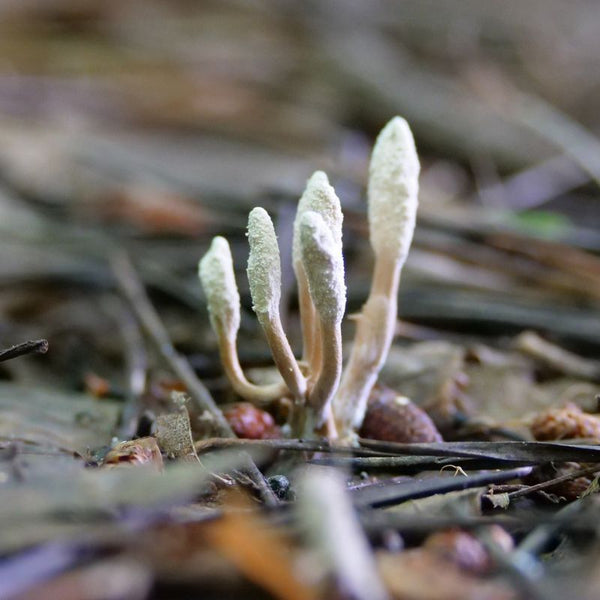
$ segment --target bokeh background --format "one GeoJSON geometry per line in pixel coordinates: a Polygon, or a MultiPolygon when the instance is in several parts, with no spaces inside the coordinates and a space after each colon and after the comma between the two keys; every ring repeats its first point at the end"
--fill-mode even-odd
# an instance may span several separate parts
{"type": "MultiPolygon", "coordinates": [[[[562,510],[564,488],[485,487],[457,497],[446,493],[470,471],[486,466],[482,477],[466,484],[505,480],[507,465],[538,464],[566,454],[540,445],[492,446],[477,459],[452,457],[430,463],[402,456],[389,476],[376,461],[336,453],[256,454],[256,468],[244,452],[210,453],[219,410],[205,411],[210,394],[233,425],[249,413],[253,437],[281,435],[287,415],[285,398],[261,414],[240,403],[223,374],[197,276],[197,264],[215,234],[227,235],[233,250],[243,309],[237,349],[246,375],[255,383],[274,375],[264,336],[252,312],[245,272],[248,249],[245,231],[248,210],[260,204],[274,217],[283,265],[283,317],[293,348],[300,355],[296,297],[290,262],[295,206],[313,170],[326,170],[343,204],[348,313],[358,311],[368,294],[373,260],[367,235],[365,189],[370,151],[378,131],[397,113],[413,128],[422,166],[418,226],[400,287],[398,333],[378,382],[396,391],[375,389],[374,400],[387,397],[393,413],[381,412],[380,423],[420,432],[425,408],[445,440],[531,440],[533,416],[551,431],[536,439],[599,438],[600,358],[600,110],[600,4],[595,0],[302,0],[0,0],[0,597],[39,598],[252,598],[301,596],[289,582],[326,585],[319,544],[327,548],[324,556],[354,548],[352,531],[315,520],[318,541],[298,546],[297,529],[287,529],[288,510],[244,511],[235,520],[215,519],[224,472],[254,497],[294,496],[294,461],[342,465],[356,472],[351,486],[385,583],[393,597],[598,598],[597,493],[562,510]],[[426,536],[456,522],[471,525],[479,540],[466,538],[467,564],[486,562],[467,576],[453,563],[418,559],[426,536]],[[39,337],[49,340],[49,352],[2,362],[2,349],[39,337]],[[161,463],[174,447],[184,470],[170,464],[159,478],[146,469],[112,469],[116,464],[161,463]],[[392,489],[415,499],[387,511],[366,504],[388,505],[392,489]],[[493,548],[494,579],[479,579],[489,559],[485,548],[493,548]],[[268,485],[262,475],[291,476],[291,495],[278,477],[268,485]],[[185,411],[173,390],[191,393],[185,411]],[[196,441],[206,472],[195,463],[192,440],[196,441]],[[398,392],[422,408],[396,401],[398,392]]],[[[572,446],[570,460],[521,480],[527,486],[567,473],[571,499],[598,486],[580,476],[595,448],[572,446]]],[[[345,318],[343,336],[345,353],[352,345],[353,321],[345,318]]],[[[343,569],[335,572],[337,598],[346,593],[343,569]]],[[[322,506],[339,501],[326,486],[322,506]]]]}
{"type": "MultiPolygon", "coordinates": [[[[217,363],[195,274],[197,261],[216,232],[227,235],[232,243],[245,307],[250,307],[244,272],[247,250],[244,233],[247,212],[255,204],[267,207],[276,222],[285,266],[289,264],[290,232],[296,203],[308,176],[317,168],[327,171],[344,204],[350,310],[359,307],[368,290],[371,261],[366,235],[364,193],[370,148],[379,129],[397,113],[412,125],[422,160],[420,223],[402,285],[400,315],[408,322],[463,335],[504,335],[532,327],[582,353],[599,351],[600,327],[596,315],[600,294],[598,183],[600,170],[598,95],[600,91],[600,16],[595,1],[540,0],[493,2],[463,1],[238,1],[4,0],[0,5],[0,284],[1,338],[5,346],[29,337],[49,337],[54,352],[39,361],[10,365],[10,378],[43,376],[62,386],[81,386],[85,373],[120,365],[119,316],[109,258],[114,250],[126,250],[158,304],[176,345],[189,354],[200,372],[210,373],[217,363]]],[[[285,268],[283,310],[294,311],[293,279],[285,268]]],[[[268,357],[266,348],[242,346],[241,355],[250,362],[268,357]]],[[[241,336],[258,334],[254,320],[247,318],[241,336]]],[[[292,338],[298,330],[294,318],[288,320],[292,338]]]]}

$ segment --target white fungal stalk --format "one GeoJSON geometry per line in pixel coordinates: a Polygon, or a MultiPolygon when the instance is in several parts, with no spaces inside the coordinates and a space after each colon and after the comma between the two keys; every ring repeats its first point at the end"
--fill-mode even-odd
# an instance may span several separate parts
{"type": "MultiPolygon", "coordinates": [[[[299,225],[301,259],[308,284],[310,296],[315,307],[318,320],[320,335],[318,340],[321,345],[319,370],[314,385],[309,394],[308,403],[313,413],[315,421],[308,426],[318,429],[324,425],[329,413],[331,400],[339,384],[342,363],[341,324],[345,308],[346,294],[344,279],[344,269],[341,242],[334,238],[331,229],[319,213],[312,211],[307,211],[302,214],[299,225]]],[[[330,428],[330,436],[335,434],[330,428]]]]}
{"type": "Polygon", "coordinates": [[[199,263],[199,275],[206,297],[211,325],[217,336],[221,361],[225,371],[236,392],[246,399],[257,404],[265,404],[283,396],[288,391],[284,385],[275,384],[267,386],[258,386],[251,383],[245,377],[239,362],[236,346],[236,339],[240,324],[240,298],[235,279],[232,257],[229,245],[225,238],[218,236],[213,239],[208,251],[199,263]]]}
{"type": "Polygon", "coordinates": [[[257,207],[250,212],[248,222],[248,237],[250,249],[247,272],[253,304],[253,308],[264,331],[276,365],[295,400],[300,403],[304,398],[306,391],[306,380],[301,372],[282,327],[279,309],[281,294],[281,271],[279,250],[273,224],[268,214],[263,208],[257,207]]]}
{"type": "Polygon", "coordinates": [[[342,252],[342,227],[343,217],[339,200],[325,173],[317,170],[308,180],[305,190],[300,199],[294,224],[293,249],[293,266],[297,281],[300,315],[303,337],[303,360],[308,363],[311,377],[317,377],[321,361],[320,350],[321,352],[320,333],[313,303],[308,288],[308,282],[302,259],[300,236],[300,224],[303,216],[306,212],[311,211],[318,213],[329,228],[335,243],[342,252]]]}
{"type": "Polygon", "coordinates": [[[420,168],[413,137],[409,127],[404,119],[395,116],[386,126],[379,135],[373,151],[370,166],[368,192],[368,210],[370,238],[375,255],[375,265],[370,295],[357,319],[357,329],[353,349],[334,402],[334,411],[339,432],[342,437],[351,437],[355,428],[360,427],[365,413],[368,397],[391,346],[397,315],[397,297],[401,271],[407,257],[412,240],[418,204],[418,177],[420,168]]]}
{"type": "Polygon", "coordinates": [[[206,297],[210,321],[214,330],[231,339],[235,340],[240,324],[240,298],[235,278],[232,258],[229,244],[225,238],[218,236],[213,239],[209,250],[199,263],[199,275],[206,297]]]}
{"type": "Polygon", "coordinates": [[[370,241],[377,258],[385,254],[391,255],[401,268],[407,257],[412,241],[418,205],[418,181],[420,166],[412,133],[407,122],[400,117],[394,117],[380,133],[373,150],[369,170],[368,195],[368,213],[370,241]]]}
{"type": "Polygon", "coordinates": [[[281,291],[281,268],[278,244],[271,219],[263,208],[254,208],[249,215],[248,234],[250,249],[247,271],[254,311],[265,332],[275,363],[284,381],[280,386],[257,386],[247,381],[240,367],[235,346],[240,317],[239,299],[229,247],[223,238],[217,237],[200,264],[200,276],[207,298],[211,323],[218,336],[221,355],[225,370],[237,392],[248,400],[260,403],[287,396],[293,397],[297,408],[293,418],[294,433],[306,436],[321,434],[350,441],[363,420],[368,398],[391,345],[397,317],[397,296],[401,272],[411,245],[417,210],[419,163],[411,131],[405,120],[397,116],[381,131],[374,148],[370,165],[368,191],[368,212],[370,239],[375,255],[375,264],[370,294],[358,317],[355,340],[347,367],[342,375],[341,323],[345,309],[346,295],[342,249],[342,214],[339,200],[325,173],[318,171],[312,175],[300,200],[294,225],[293,248],[293,265],[297,280],[303,340],[303,357],[307,372],[301,372],[282,327],[279,310],[281,291]]]}

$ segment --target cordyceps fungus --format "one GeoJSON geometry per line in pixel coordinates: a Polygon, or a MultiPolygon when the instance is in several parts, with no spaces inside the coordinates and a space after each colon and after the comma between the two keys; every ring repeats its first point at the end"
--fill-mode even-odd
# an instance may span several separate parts
{"type": "Polygon", "coordinates": [[[279,250],[273,225],[268,213],[258,206],[250,212],[248,222],[248,237],[250,248],[247,271],[254,311],[265,334],[276,365],[284,381],[295,400],[302,401],[306,392],[306,380],[301,372],[282,327],[279,309],[281,294],[281,271],[279,250]]]}
{"type": "Polygon", "coordinates": [[[420,166],[412,134],[406,120],[396,116],[386,126],[379,135],[373,151],[369,170],[368,201],[369,234],[375,257],[375,263],[370,294],[357,319],[357,330],[349,361],[334,403],[334,410],[337,424],[342,435],[351,435],[355,428],[360,427],[364,415],[369,394],[385,361],[392,342],[397,315],[397,297],[401,271],[408,255],[414,231],[418,201],[418,180],[420,166]]]}
{"type": "Polygon", "coordinates": [[[321,359],[320,355],[321,347],[319,339],[318,323],[316,319],[315,308],[309,290],[307,276],[302,257],[301,244],[301,223],[304,212],[314,212],[320,215],[330,230],[334,242],[342,253],[342,228],[343,216],[339,199],[336,194],[334,188],[330,185],[326,173],[317,170],[309,179],[305,190],[300,199],[294,223],[293,248],[293,266],[297,281],[300,315],[303,337],[303,358],[308,364],[313,375],[317,374],[321,359]]]}
{"type": "Polygon", "coordinates": [[[286,396],[294,400],[293,434],[305,436],[324,435],[332,439],[352,440],[364,417],[367,400],[390,348],[397,316],[397,295],[401,271],[409,251],[416,219],[419,163],[409,126],[401,117],[394,117],[377,138],[370,165],[368,191],[369,235],[376,259],[370,295],[357,318],[356,336],[347,365],[342,374],[341,323],[346,305],[346,291],[342,250],[342,214],[339,200],[325,173],[318,171],[312,175],[300,200],[294,225],[293,266],[297,281],[303,344],[302,361],[296,360],[283,329],[279,314],[281,275],[279,249],[271,219],[263,208],[254,208],[249,215],[248,232],[250,251],[247,270],[254,310],[266,336],[276,366],[283,380],[280,384],[256,385],[246,379],[237,358],[236,341],[240,318],[240,303],[229,246],[224,238],[216,237],[200,264],[199,273],[207,300],[211,324],[217,335],[224,369],[236,392],[246,400],[261,405],[286,396]]]}
{"type": "Polygon", "coordinates": [[[217,335],[220,357],[226,374],[236,392],[245,399],[259,405],[268,403],[288,393],[288,389],[283,385],[274,384],[267,386],[261,386],[250,383],[246,378],[240,365],[237,353],[236,341],[240,323],[240,299],[235,277],[229,244],[225,238],[218,236],[213,239],[210,248],[199,264],[199,274],[206,296],[211,326],[217,335]]]}
{"type": "MultiPolygon", "coordinates": [[[[340,379],[342,362],[341,323],[345,308],[346,294],[341,243],[335,240],[329,227],[319,213],[308,211],[302,215],[300,223],[300,242],[302,262],[308,283],[310,296],[317,316],[316,333],[312,342],[320,344],[320,362],[314,365],[313,385],[308,396],[308,403],[311,409],[311,416],[315,416],[314,429],[320,429],[328,418],[334,416],[328,414],[332,398],[338,387],[340,379]]],[[[334,436],[333,422],[329,422],[329,435],[334,436]]]]}

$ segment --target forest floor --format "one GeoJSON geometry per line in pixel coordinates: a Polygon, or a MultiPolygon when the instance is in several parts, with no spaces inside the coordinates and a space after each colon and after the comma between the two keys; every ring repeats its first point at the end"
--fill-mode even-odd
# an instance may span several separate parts
{"type": "MultiPolygon", "coordinates": [[[[600,555],[598,491],[600,422],[600,126],[595,98],[600,87],[598,19],[594,3],[529,0],[525,2],[315,2],[303,8],[282,0],[260,2],[54,1],[7,2],[0,11],[0,598],[116,599],[251,598],[306,599],[597,598],[600,555]],[[369,292],[373,260],[368,238],[365,195],[369,156],[377,132],[396,113],[411,123],[421,161],[420,204],[413,246],[402,275],[396,336],[376,393],[406,396],[429,415],[444,441],[360,439],[355,447],[284,436],[285,401],[239,424],[245,410],[223,373],[196,270],[214,235],[225,235],[231,245],[243,307],[237,348],[243,369],[256,380],[270,376],[271,356],[253,312],[246,278],[248,210],[266,207],[275,222],[283,262],[281,317],[296,352],[301,340],[291,256],[293,223],[298,199],[312,171],[326,170],[343,204],[348,315],[359,311],[369,292]],[[240,437],[224,437],[215,424],[224,415],[240,437]]],[[[355,324],[346,317],[343,326],[344,354],[351,349],[355,324]]]]}

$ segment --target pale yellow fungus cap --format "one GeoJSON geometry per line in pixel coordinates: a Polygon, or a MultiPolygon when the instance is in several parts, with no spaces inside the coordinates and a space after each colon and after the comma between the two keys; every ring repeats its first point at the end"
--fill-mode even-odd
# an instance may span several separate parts
{"type": "Polygon", "coordinates": [[[213,239],[209,249],[199,263],[199,277],[206,297],[211,325],[216,332],[235,338],[240,324],[240,298],[235,279],[232,257],[229,244],[225,238],[218,236],[213,239]]]}
{"type": "Polygon", "coordinates": [[[250,249],[247,271],[254,311],[259,315],[265,315],[272,316],[278,313],[281,293],[281,270],[279,249],[275,232],[271,219],[267,212],[261,207],[256,207],[249,213],[247,233],[250,249]]]}
{"type": "Polygon", "coordinates": [[[308,211],[316,212],[321,216],[330,230],[335,243],[341,248],[342,244],[342,228],[343,216],[339,199],[334,189],[329,183],[327,176],[323,171],[316,171],[308,180],[305,190],[300,199],[294,224],[293,257],[294,263],[301,263],[300,236],[300,224],[303,214],[308,211]]]}
{"type": "Polygon", "coordinates": [[[412,240],[418,204],[418,179],[420,167],[413,137],[409,126],[403,118],[396,116],[386,125],[379,135],[373,150],[370,164],[368,190],[368,213],[371,243],[376,254],[387,253],[402,263],[406,260],[412,240]]]}
{"type": "Polygon", "coordinates": [[[321,215],[313,211],[305,211],[300,221],[300,247],[303,265],[308,280],[311,298],[320,317],[328,322],[340,322],[344,314],[346,299],[346,289],[344,279],[344,266],[341,248],[335,241],[330,229],[321,215]]]}

